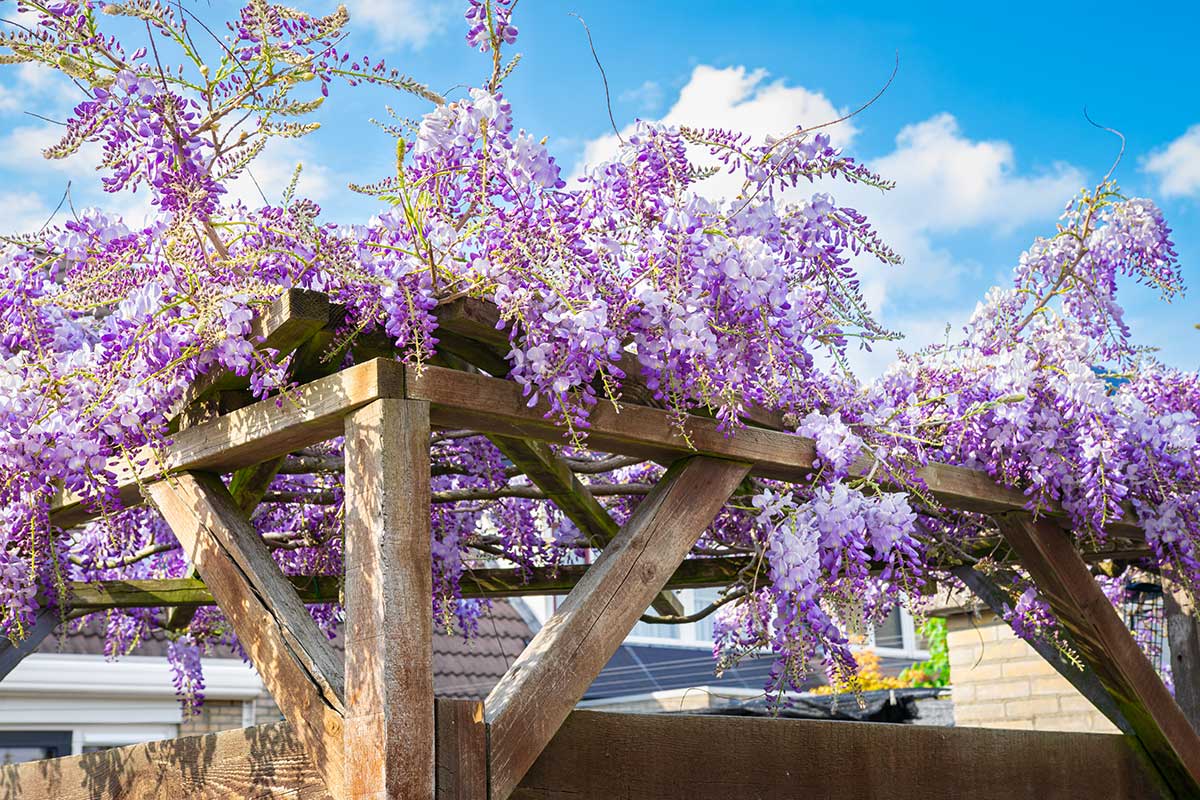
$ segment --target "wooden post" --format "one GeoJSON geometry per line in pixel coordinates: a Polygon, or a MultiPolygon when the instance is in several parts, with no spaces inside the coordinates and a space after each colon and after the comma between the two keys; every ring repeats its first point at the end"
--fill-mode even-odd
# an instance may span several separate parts
{"type": "Polygon", "coordinates": [[[296,731],[334,798],[343,797],[342,719],[343,671],[327,639],[317,627],[287,577],[283,575],[257,531],[249,523],[217,476],[193,473],[183,473],[151,485],[147,491],[210,589],[279,707],[296,731]]]}
{"type": "Polygon", "coordinates": [[[435,730],[432,656],[432,577],[430,527],[429,409],[426,403],[386,399],[368,405],[346,417],[345,468],[346,723],[344,736],[349,798],[432,800],[435,789],[435,730]]]}
{"type": "Polygon", "coordinates": [[[1086,664],[1093,670],[1168,785],[1180,797],[1200,797],[1200,739],[1086,566],[1066,531],[1046,519],[1032,520],[1027,512],[996,515],[996,523],[1061,624],[1066,627],[1086,664]]]}
{"type": "Polygon", "coordinates": [[[643,612],[750,469],[748,464],[694,456],[676,463],[637,508],[615,538],[521,654],[484,702],[489,729],[490,795],[493,800],[507,799],[643,612]]]}

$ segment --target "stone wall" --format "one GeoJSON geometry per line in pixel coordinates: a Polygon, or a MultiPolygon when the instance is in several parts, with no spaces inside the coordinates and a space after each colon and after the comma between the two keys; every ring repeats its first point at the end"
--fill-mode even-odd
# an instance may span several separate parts
{"type": "Polygon", "coordinates": [[[947,631],[955,721],[958,726],[1059,731],[1117,732],[1115,727],[1024,641],[1015,636],[1009,626],[989,611],[976,614],[960,613],[948,617],[947,631]]]}

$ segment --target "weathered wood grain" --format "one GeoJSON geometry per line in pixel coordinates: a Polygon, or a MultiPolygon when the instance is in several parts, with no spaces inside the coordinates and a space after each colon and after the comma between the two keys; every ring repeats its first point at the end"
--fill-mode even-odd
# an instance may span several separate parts
{"type": "Polygon", "coordinates": [[[1200,737],[1193,729],[1080,557],[1068,533],[1055,523],[1044,519],[1032,520],[1027,513],[998,514],[995,521],[1062,625],[1068,630],[1082,658],[1095,673],[1168,785],[1181,797],[1200,797],[1200,737]]]}
{"type": "Polygon", "coordinates": [[[487,776],[488,760],[486,730],[482,703],[472,700],[438,699],[436,703],[437,740],[436,745],[437,773],[437,800],[482,800],[487,797],[487,776]]]}
{"type": "Polygon", "coordinates": [[[345,639],[347,692],[344,740],[348,798],[432,800],[435,789],[435,737],[432,641],[432,579],[430,503],[429,421],[427,404],[385,398],[352,413],[345,424],[345,580],[346,614],[345,639]]]}
{"type": "Polygon", "coordinates": [[[157,741],[74,756],[0,767],[0,800],[231,800],[235,798],[275,798],[291,800],[332,800],[292,726],[284,722],[221,733],[157,741]]]}
{"type": "MultiPolygon", "coordinates": [[[[71,582],[67,585],[70,598],[70,610],[79,612],[89,612],[117,608],[195,608],[216,605],[216,599],[200,577],[191,578],[85,581],[71,582]]],[[[342,580],[340,576],[286,576],[304,603],[327,603],[340,601],[342,580]]]]}
{"type": "Polygon", "coordinates": [[[220,480],[213,475],[185,472],[152,484],[147,491],[202,576],[283,714],[292,722],[333,796],[343,797],[342,718],[345,692],[342,666],[330,644],[314,623],[292,586],[272,558],[262,538],[247,521],[220,480]]]}
{"type": "Polygon", "coordinates": [[[506,798],[630,631],[636,621],[750,469],[748,464],[694,456],[676,464],[635,510],[632,516],[484,701],[490,744],[490,796],[495,800],[506,798]]]}
{"type": "MultiPolygon", "coordinates": [[[[345,370],[305,385],[283,397],[264,400],[179,432],[159,458],[149,452],[141,452],[130,462],[119,460],[110,463],[108,468],[115,473],[122,500],[128,506],[142,502],[139,487],[163,473],[190,470],[226,472],[257,464],[342,434],[344,414],[383,397],[403,397],[403,367],[397,362],[377,359],[345,370]]],[[[51,523],[64,528],[83,523],[96,516],[96,512],[86,509],[78,496],[65,493],[52,507],[51,523]]]]}
{"type": "MultiPolygon", "coordinates": [[[[201,578],[174,578],[69,582],[68,587],[71,610],[85,612],[117,608],[195,608],[217,604],[201,578]]],[[[461,583],[464,598],[536,596],[567,594],[585,573],[589,565],[579,564],[527,571],[508,568],[482,568],[464,572],[461,583]]],[[[726,586],[750,561],[745,558],[723,558],[686,559],[667,581],[666,587],[674,589],[726,586]]],[[[327,603],[341,601],[342,581],[341,576],[287,576],[304,603],[327,603]]]]}
{"type": "MultiPolygon", "coordinates": [[[[522,800],[609,800],[616,798],[667,800],[794,800],[799,797],[826,800],[928,800],[936,798],[1071,800],[1154,800],[1160,796],[1145,776],[1122,736],[1113,735],[681,715],[637,715],[574,710],[513,795],[522,800]]],[[[66,758],[0,767],[0,800],[216,800],[220,798],[289,798],[293,800],[329,800],[319,777],[288,723],[137,745],[66,758]]],[[[458,774],[479,761],[478,738],[472,728],[445,729],[448,703],[461,707],[461,701],[438,700],[440,777],[456,767],[450,748],[456,748],[458,774]]],[[[487,796],[475,782],[472,792],[451,793],[463,784],[439,784],[440,797],[482,800],[487,796]]]]}
{"type": "Polygon", "coordinates": [[[1173,581],[1164,578],[1163,582],[1165,614],[1174,688],[1174,698],[1194,729],[1200,731],[1200,624],[1193,599],[1183,588],[1173,581]]]}
{"type": "Polygon", "coordinates": [[[664,800],[727,800],[731,798],[763,800],[931,800],[935,798],[981,800],[1079,800],[1084,797],[1111,800],[1152,800],[1158,796],[1121,735],[930,727],[865,723],[657,714],[628,715],[591,711],[574,711],[511,797],[515,800],[609,800],[613,798],[654,798],[664,800]]]}

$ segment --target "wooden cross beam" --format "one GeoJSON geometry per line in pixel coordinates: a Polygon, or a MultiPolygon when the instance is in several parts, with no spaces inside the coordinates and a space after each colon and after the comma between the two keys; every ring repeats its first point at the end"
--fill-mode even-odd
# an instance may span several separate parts
{"type": "MultiPolygon", "coordinates": [[[[115,460],[107,467],[115,473],[122,500],[131,506],[140,502],[139,486],[165,472],[194,470],[230,472],[342,434],[342,416],[380,398],[401,398],[429,402],[432,426],[469,429],[488,434],[561,443],[563,434],[543,404],[529,408],[519,386],[510,381],[428,365],[419,370],[388,359],[374,359],[304,385],[280,399],[267,399],[180,432],[158,460],[150,453],[139,454],[136,464],[115,460]]],[[[615,409],[610,403],[599,403],[589,415],[589,445],[598,450],[670,463],[683,456],[698,454],[751,463],[753,475],[795,482],[802,480],[814,470],[815,446],[810,439],[779,431],[749,426],[730,437],[711,419],[694,415],[686,420],[687,437],[681,434],[667,411],[630,404],[615,409]]],[[[933,463],[917,471],[932,496],[954,509],[992,514],[1024,510],[1028,499],[1021,490],[998,485],[983,471],[933,463]]],[[[52,524],[67,528],[97,516],[97,511],[85,509],[79,497],[67,492],[52,506],[52,524]]],[[[1144,538],[1133,514],[1109,527],[1110,534],[1135,539],[1144,538]]],[[[853,467],[854,474],[868,475],[875,465],[864,458],[853,467]]],[[[1055,519],[1066,519],[1064,510],[1053,506],[1042,512],[1055,519]]]]}
{"type": "Polygon", "coordinates": [[[1182,798],[1200,797],[1200,738],[1190,724],[1077,552],[1068,533],[1057,524],[1045,519],[1034,520],[1024,512],[996,515],[996,523],[1059,621],[1069,632],[1082,657],[1109,695],[1167,784],[1182,798]]]}
{"type": "MultiPolygon", "coordinates": [[[[750,426],[729,437],[716,420],[692,415],[685,420],[686,437],[681,431],[669,411],[627,403],[616,409],[611,403],[600,402],[590,411],[587,443],[595,450],[669,463],[685,455],[698,454],[750,463],[752,475],[792,482],[803,481],[815,469],[816,452],[813,440],[786,432],[750,426]]],[[[428,365],[421,370],[406,366],[406,397],[431,403],[431,420],[436,427],[471,429],[486,434],[547,441],[562,441],[563,433],[544,402],[530,407],[519,386],[510,381],[428,365]]],[[[916,472],[931,495],[953,509],[991,514],[1025,510],[1029,499],[1021,490],[999,485],[983,471],[932,463],[916,472]]],[[[1108,533],[1135,538],[1144,536],[1131,511],[1124,520],[1110,524],[1108,533]]],[[[852,474],[885,478],[870,458],[862,457],[852,468],[852,474]]],[[[1067,513],[1057,505],[1042,512],[1055,519],[1065,519],[1067,513]]]]}
{"type": "MultiPolygon", "coordinates": [[[[81,581],[67,583],[71,612],[91,612],[120,608],[196,608],[216,605],[216,600],[202,579],[192,578],[81,581]]],[[[467,598],[495,598],[567,594],[584,575],[589,565],[575,564],[529,570],[513,568],[481,568],[464,571],[461,580],[462,597],[467,598]]],[[[740,571],[752,563],[747,557],[689,558],[683,561],[667,581],[664,588],[675,589],[722,587],[734,580],[740,571]]],[[[317,604],[341,602],[343,582],[341,575],[294,575],[287,578],[304,602],[317,604]]],[[[53,621],[59,620],[57,611],[51,610],[47,613],[53,621]]]]}
{"type": "Polygon", "coordinates": [[[489,783],[491,800],[506,799],[631,630],[640,615],[749,471],[749,464],[695,456],[676,463],[638,507],[613,540],[490,693],[484,704],[489,737],[489,783]]]}

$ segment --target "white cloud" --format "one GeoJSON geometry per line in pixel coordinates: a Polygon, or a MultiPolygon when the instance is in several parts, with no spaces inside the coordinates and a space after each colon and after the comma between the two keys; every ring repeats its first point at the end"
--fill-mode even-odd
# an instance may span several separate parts
{"type": "MultiPolygon", "coordinates": [[[[883,238],[906,259],[904,266],[890,267],[864,257],[857,260],[864,297],[883,324],[908,335],[898,346],[910,351],[943,338],[946,323],[962,326],[976,302],[975,292],[963,300],[964,282],[970,280],[972,290],[992,285],[996,276],[983,273],[984,265],[951,250],[942,237],[970,230],[986,237],[1041,219],[1050,224],[1085,179],[1079,170],[1065,163],[1031,174],[1018,171],[1012,145],[1002,140],[974,140],[964,134],[954,116],[945,112],[899,130],[893,150],[866,163],[898,186],[890,192],[838,183],[818,183],[815,190],[831,192],[838,202],[865,212],[883,238]]],[[[823,94],[777,81],[768,82],[765,71],[699,66],[661,121],[669,124],[727,128],[747,133],[756,139],[835,119],[845,113],[823,94]]],[[[619,142],[612,133],[588,142],[575,174],[614,155],[619,142]]],[[[867,375],[879,372],[897,346],[881,343],[875,352],[851,358],[867,375]]],[[[722,174],[701,183],[698,190],[715,197],[735,196],[741,180],[722,174]]],[[[835,145],[847,146],[858,132],[850,121],[826,129],[835,145]]],[[[808,186],[794,190],[796,196],[814,191],[808,186]]]]}
{"type": "Polygon", "coordinates": [[[634,106],[641,112],[651,112],[659,108],[663,99],[663,89],[656,81],[648,80],[636,88],[627,90],[621,93],[618,98],[621,102],[628,103],[634,106]]]}
{"type": "Polygon", "coordinates": [[[1200,196],[1200,123],[1190,127],[1186,132],[1166,146],[1150,154],[1142,163],[1145,171],[1157,177],[1159,181],[1159,193],[1165,197],[1175,197],[1191,195],[1200,196]]]}
{"type": "Polygon", "coordinates": [[[82,94],[71,82],[62,75],[39,63],[24,63],[4,73],[10,80],[0,85],[0,113],[17,113],[25,111],[34,111],[50,116],[65,117],[68,109],[80,100],[82,94]]]}
{"type": "MultiPolygon", "coordinates": [[[[0,192],[0,207],[4,208],[4,217],[0,229],[0,233],[9,234],[34,232],[41,229],[53,212],[53,207],[47,205],[44,199],[35,192],[0,192]]],[[[59,212],[60,217],[65,210],[65,205],[63,210],[59,212]]]]}
{"type": "MultiPolygon", "coordinates": [[[[1067,164],[1055,164],[1050,170],[1026,176],[1017,172],[1012,145],[1000,140],[973,140],[963,134],[954,116],[944,113],[902,128],[895,138],[895,149],[878,159],[868,159],[870,166],[886,178],[896,182],[896,188],[886,193],[862,187],[829,186],[840,203],[851,205],[866,214],[883,238],[906,259],[902,267],[888,267],[863,258],[859,264],[867,296],[880,304],[874,310],[897,312],[897,305],[917,298],[947,301],[959,295],[964,279],[992,278],[980,275],[981,264],[952,252],[939,238],[971,229],[986,237],[1041,220],[1051,223],[1085,179],[1081,171],[1067,164]]],[[[945,319],[946,312],[935,308],[926,311],[945,319]]]]}
{"type": "Polygon", "coordinates": [[[96,148],[92,153],[81,152],[65,159],[46,159],[42,153],[45,149],[58,143],[66,128],[49,124],[38,124],[14,127],[0,139],[0,167],[24,173],[50,171],[65,173],[79,173],[84,169],[93,167],[96,161],[89,157],[97,154],[98,146],[87,144],[81,150],[96,148]]]}
{"type": "MultiPolygon", "coordinates": [[[[445,30],[450,22],[457,16],[458,4],[449,0],[346,0],[346,5],[350,13],[352,25],[373,35],[383,43],[421,48],[435,35],[445,30]]],[[[466,30],[464,21],[464,36],[466,30]]]]}
{"type": "Polygon", "coordinates": [[[1012,145],[1001,140],[971,140],[963,135],[957,121],[951,114],[942,113],[922,122],[906,126],[896,135],[896,149],[882,158],[871,161],[871,167],[898,184],[889,194],[888,206],[905,209],[904,220],[926,231],[949,232],[982,225],[993,225],[1008,230],[1030,221],[1055,214],[1080,187],[1084,179],[1080,171],[1066,164],[1057,164],[1049,171],[1031,176],[1017,175],[1012,145]]]}

